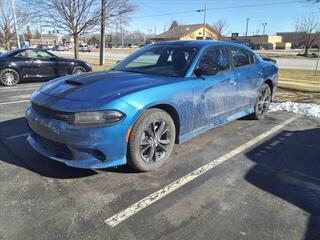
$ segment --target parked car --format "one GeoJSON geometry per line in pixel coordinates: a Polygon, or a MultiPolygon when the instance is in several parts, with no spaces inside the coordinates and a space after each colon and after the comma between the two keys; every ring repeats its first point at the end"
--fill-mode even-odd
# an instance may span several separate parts
{"type": "Polygon", "coordinates": [[[43,155],[73,167],[84,168],[103,168],[121,165],[128,163],[138,170],[145,171],[157,169],[167,161],[173,149],[175,143],[181,143],[207,130],[247,115],[254,119],[261,119],[267,111],[277,86],[278,72],[276,65],[269,61],[265,61],[250,49],[242,45],[228,42],[200,41],[171,41],[146,46],[120,62],[109,71],[85,74],[81,76],[66,76],[45,84],[33,93],[30,106],[26,111],[26,118],[31,129],[28,141],[33,148],[43,155]]]}
{"type": "Polygon", "coordinates": [[[50,51],[54,50],[54,45],[52,44],[48,44],[47,46],[47,50],[52,50],[50,51]]]}
{"type": "Polygon", "coordinates": [[[43,50],[48,50],[48,45],[46,44],[38,44],[36,48],[43,50]]]}
{"type": "Polygon", "coordinates": [[[39,49],[31,48],[24,49],[18,49],[9,51],[0,55],[0,84],[6,86],[12,86],[22,81],[25,81],[37,79],[52,79],[61,76],[72,74],[78,74],[84,72],[88,72],[92,70],[90,66],[86,62],[78,60],[72,59],[68,59],[59,57],[47,51],[39,49]]]}
{"type": "Polygon", "coordinates": [[[59,44],[61,45],[56,45],[53,50],[56,51],[65,51],[66,50],[64,45],[63,45],[59,44]]]}
{"type": "Polygon", "coordinates": [[[89,46],[84,44],[83,44],[79,46],[79,50],[82,52],[91,52],[91,50],[89,46]]]}

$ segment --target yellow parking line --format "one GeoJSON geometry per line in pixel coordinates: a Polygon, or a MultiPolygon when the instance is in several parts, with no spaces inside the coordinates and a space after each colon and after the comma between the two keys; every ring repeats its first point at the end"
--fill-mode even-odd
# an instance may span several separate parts
{"type": "Polygon", "coordinates": [[[159,200],[169,194],[195,179],[224,162],[230,159],[236,155],[248,149],[262,140],[268,137],[279,130],[297,119],[299,117],[293,117],[289,119],[256,137],[242,145],[236,148],[230,152],[218,158],[211,161],[177,180],[173,182],[161,189],[153,193],[116,214],[105,220],[105,223],[109,225],[110,227],[114,227],[127,219],[135,214],[159,200]]]}

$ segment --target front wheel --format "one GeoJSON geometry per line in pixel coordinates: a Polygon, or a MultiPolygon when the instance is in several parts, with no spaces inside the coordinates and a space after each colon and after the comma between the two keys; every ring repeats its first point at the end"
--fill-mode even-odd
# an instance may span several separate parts
{"type": "Polygon", "coordinates": [[[143,171],[149,171],[154,170],[162,166],[168,159],[173,149],[174,145],[176,132],[174,122],[170,115],[166,112],[160,109],[150,109],[143,112],[133,127],[129,140],[128,149],[128,161],[129,165],[138,170],[143,171]]]}
{"type": "Polygon", "coordinates": [[[76,68],[75,66],[72,72],[72,74],[80,74],[87,71],[86,70],[84,67],[80,66],[76,66],[76,68]]]}
{"type": "Polygon", "coordinates": [[[271,90],[268,84],[264,83],[259,94],[255,104],[254,111],[251,116],[253,120],[259,120],[263,118],[265,114],[268,110],[271,102],[271,90]]]}

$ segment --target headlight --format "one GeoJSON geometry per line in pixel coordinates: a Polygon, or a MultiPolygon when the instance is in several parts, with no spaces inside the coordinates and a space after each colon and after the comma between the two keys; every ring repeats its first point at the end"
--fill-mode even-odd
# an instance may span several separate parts
{"type": "Polygon", "coordinates": [[[121,121],[125,116],[124,114],[118,111],[114,110],[106,110],[108,111],[90,112],[83,112],[75,113],[75,117],[74,122],[75,125],[95,125],[112,124],[121,121]]]}

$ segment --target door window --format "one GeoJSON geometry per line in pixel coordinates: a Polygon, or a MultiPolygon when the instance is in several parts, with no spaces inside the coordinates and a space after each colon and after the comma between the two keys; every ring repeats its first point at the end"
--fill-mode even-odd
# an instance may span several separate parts
{"type": "Polygon", "coordinates": [[[250,64],[250,58],[248,53],[244,50],[240,48],[232,47],[231,48],[231,52],[234,65],[234,67],[238,67],[248,65],[250,64]]]}
{"type": "Polygon", "coordinates": [[[35,50],[36,54],[37,54],[37,58],[50,58],[53,56],[51,54],[45,51],[39,50],[35,50]]]}
{"type": "Polygon", "coordinates": [[[198,65],[198,68],[205,69],[216,69],[218,72],[223,71],[229,70],[230,66],[230,63],[227,49],[224,47],[209,47],[203,54],[198,65]]]}
{"type": "Polygon", "coordinates": [[[37,57],[37,53],[35,51],[31,50],[24,50],[26,51],[22,51],[16,55],[14,56],[16,57],[20,57],[31,58],[35,58],[37,57]]]}

